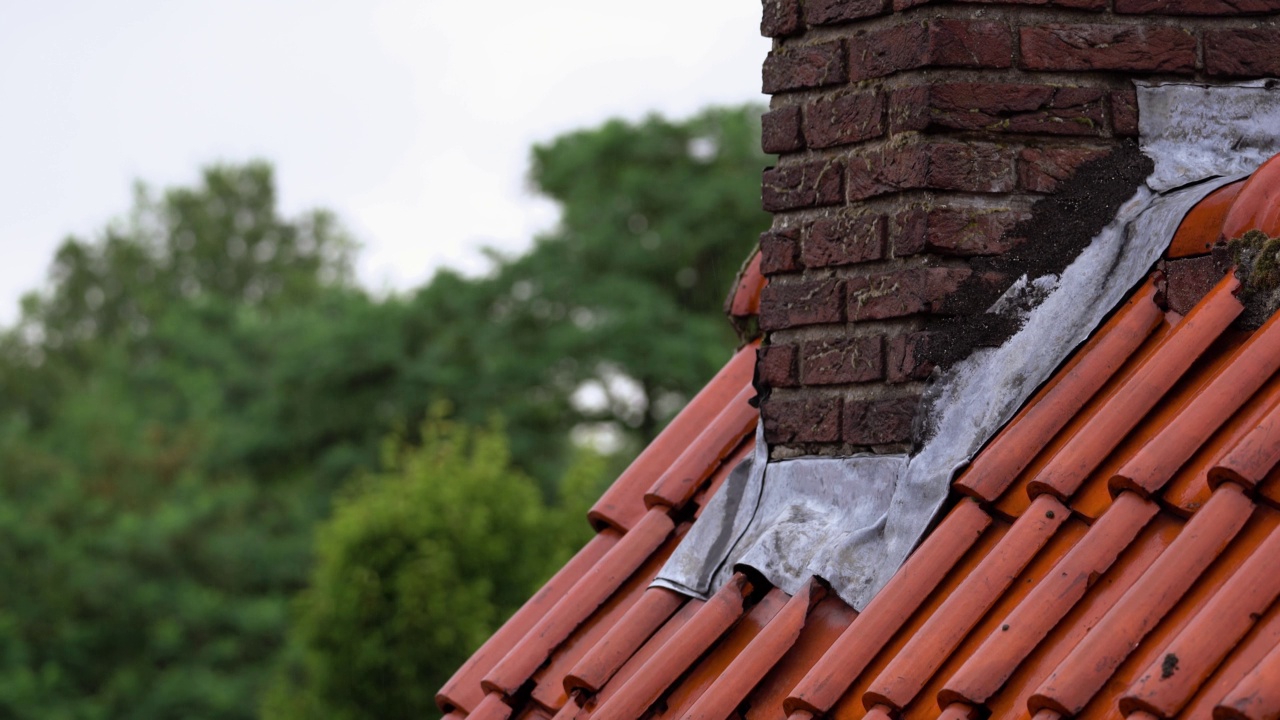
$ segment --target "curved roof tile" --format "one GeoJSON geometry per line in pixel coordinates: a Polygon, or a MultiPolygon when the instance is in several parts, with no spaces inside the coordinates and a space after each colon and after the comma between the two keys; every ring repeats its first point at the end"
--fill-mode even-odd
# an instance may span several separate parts
{"type": "MultiPolygon", "coordinates": [[[[1239,282],[1230,271],[1203,296],[1193,291],[1185,316],[1167,307],[1176,262],[1205,262],[1212,245],[1254,228],[1280,235],[1280,157],[1246,180],[1215,191],[1186,216],[1165,256],[1169,272],[1155,272],[1034,396],[953,483],[950,508],[879,594],[858,614],[815,578],[792,597],[745,570],[705,603],[648,583],[734,465],[751,453],[755,411],[750,405],[756,345],[746,345],[617,481],[590,513],[599,534],[459,670],[436,698],[450,720],[692,718],[698,720],[969,718],[1274,718],[1280,714],[1280,591],[1280,381],[1280,319],[1251,332],[1237,328],[1239,282]]],[[[740,314],[754,312],[763,280],[749,263],[727,305],[740,314]]]]}

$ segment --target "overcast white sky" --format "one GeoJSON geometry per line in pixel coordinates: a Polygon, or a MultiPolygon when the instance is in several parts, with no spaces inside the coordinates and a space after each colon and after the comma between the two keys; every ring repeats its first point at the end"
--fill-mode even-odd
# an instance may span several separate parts
{"type": "Polygon", "coordinates": [[[5,2],[0,10],[0,260],[0,324],[15,320],[19,295],[42,284],[51,254],[68,233],[88,237],[129,208],[135,178],[157,187],[194,182],[201,165],[263,157],[275,164],[283,208],[288,215],[317,205],[334,209],[363,244],[358,271],[364,285],[376,289],[412,288],[442,264],[477,272],[483,266],[475,249],[484,244],[517,250],[556,219],[551,205],[534,199],[524,187],[528,150],[533,143],[616,116],[639,118],[651,110],[682,117],[708,104],[761,101],[759,68],[769,44],[759,36],[759,0],[651,0],[613,4],[592,0],[350,0],[346,2],[286,0],[5,2]]]}

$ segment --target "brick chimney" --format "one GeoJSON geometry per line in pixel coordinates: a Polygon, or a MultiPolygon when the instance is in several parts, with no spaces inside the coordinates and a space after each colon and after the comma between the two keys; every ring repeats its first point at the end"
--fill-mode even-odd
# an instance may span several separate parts
{"type": "MultiPolygon", "coordinates": [[[[1058,255],[1065,263],[1075,256],[1054,244],[1072,242],[1056,228],[1092,214],[1100,227],[1150,170],[1135,148],[1139,114],[1132,80],[1222,82],[1280,75],[1280,0],[1010,0],[1006,2],[922,2],[918,0],[764,0],[763,34],[775,40],[763,67],[763,87],[773,100],[763,120],[763,147],[780,158],[763,176],[763,207],[774,214],[772,229],[761,237],[762,270],[769,279],[758,316],[766,338],[756,367],[765,432],[775,457],[910,449],[924,382],[936,364],[957,360],[973,347],[956,348],[956,335],[1028,265],[1058,255]]],[[[1000,331],[970,322],[968,344],[998,344],[1000,331]]]]}

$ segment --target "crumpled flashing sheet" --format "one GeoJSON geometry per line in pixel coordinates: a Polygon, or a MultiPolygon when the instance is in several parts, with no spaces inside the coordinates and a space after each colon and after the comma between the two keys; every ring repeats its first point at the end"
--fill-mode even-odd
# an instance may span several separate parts
{"type": "Polygon", "coordinates": [[[1280,128],[1280,80],[1271,79],[1227,85],[1209,85],[1188,82],[1166,83],[1136,82],[1139,105],[1139,132],[1143,149],[1155,162],[1155,169],[1146,184],[1160,193],[1185,184],[1190,180],[1218,175],[1248,174],[1276,153],[1280,128]]]}
{"type": "MultiPolygon", "coordinates": [[[[736,568],[749,567],[794,596],[814,576],[824,579],[847,604],[861,611],[896,572],[946,501],[952,477],[997,432],[1065,359],[1145,277],[1162,254],[1185,214],[1211,192],[1249,173],[1280,148],[1280,124],[1273,126],[1270,146],[1253,134],[1258,160],[1243,163],[1225,147],[1216,155],[1224,160],[1213,164],[1213,152],[1184,153],[1178,161],[1160,157],[1179,145],[1170,139],[1194,135],[1175,129],[1181,117],[1204,117],[1187,111],[1187,103],[1228,104],[1242,96],[1256,106],[1258,97],[1233,91],[1223,98],[1181,84],[1170,86],[1178,101],[1151,101],[1161,97],[1160,86],[1140,86],[1144,151],[1156,160],[1156,173],[1119,210],[1116,217],[1060,275],[1015,282],[996,305],[1022,305],[1028,294],[1044,299],[1028,313],[1023,327],[1001,347],[980,349],[931,381],[925,397],[928,438],[914,455],[858,455],[844,458],[810,457],[767,462],[768,450],[758,429],[756,451],[731,474],[652,584],[705,599],[725,583],[736,568]],[[1170,162],[1175,162],[1183,181],[1175,188],[1170,162]]],[[[1280,92],[1270,92],[1269,112],[1280,112],[1280,92]]],[[[1216,133],[1205,143],[1218,144],[1231,134],[1216,133]]],[[[1227,109],[1224,117],[1244,117],[1244,110],[1227,109]]]]}

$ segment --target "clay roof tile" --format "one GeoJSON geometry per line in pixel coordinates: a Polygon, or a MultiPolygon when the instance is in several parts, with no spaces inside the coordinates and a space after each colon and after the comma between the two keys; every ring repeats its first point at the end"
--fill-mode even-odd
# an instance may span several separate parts
{"type": "MultiPolygon", "coordinates": [[[[1280,707],[1280,574],[1273,571],[1280,543],[1280,319],[1253,331],[1239,328],[1241,282],[1230,271],[1204,296],[1170,311],[1159,272],[1139,287],[1024,405],[955,482],[948,508],[895,575],[859,614],[814,577],[792,597],[743,568],[707,601],[648,584],[737,464],[752,454],[754,344],[744,347],[592,508],[595,538],[453,676],[436,698],[449,720],[622,720],[675,717],[703,720],[881,720],[1020,718],[1277,718],[1280,707]]],[[[1205,257],[1216,243],[1254,228],[1280,235],[1280,159],[1270,160],[1251,178],[1214,191],[1185,217],[1165,257],[1182,262],[1205,257]]],[[[748,264],[728,304],[739,317],[758,311],[759,267],[748,264]]]]}

